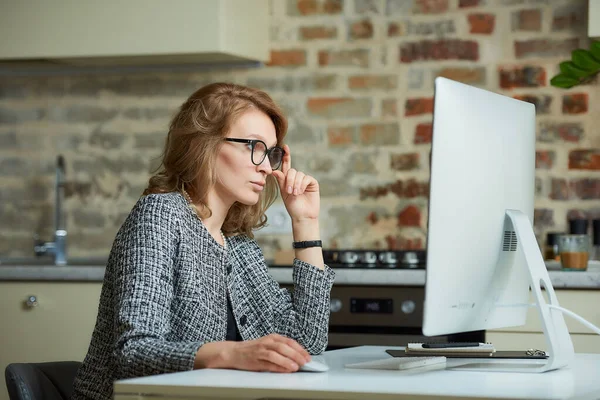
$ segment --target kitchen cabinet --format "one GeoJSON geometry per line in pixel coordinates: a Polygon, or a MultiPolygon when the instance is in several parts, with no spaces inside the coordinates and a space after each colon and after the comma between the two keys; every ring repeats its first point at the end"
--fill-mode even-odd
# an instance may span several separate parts
{"type": "Polygon", "coordinates": [[[154,64],[253,61],[267,61],[269,56],[269,15],[268,0],[184,0],[170,1],[148,0],[105,1],[53,0],[21,0],[4,2],[0,16],[0,61],[39,61],[49,60],[60,63],[80,65],[109,65],[154,64]]]}
{"type": "Polygon", "coordinates": [[[0,328],[0,400],[9,400],[5,384],[4,371],[7,365],[14,362],[39,362],[68,360],[83,361],[89,345],[95,323],[102,282],[17,282],[1,281],[0,286],[0,315],[1,319],[0,328]],[[35,296],[36,304],[29,301],[31,296],[35,296]]]}
{"type": "MultiPolygon", "coordinates": [[[[533,348],[547,350],[541,324],[535,308],[531,307],[528,311],[526,325],[518,327],[512,327],[486,331],[486,341],[493,343],[497,350],[513,350],[533,348]]],[[[600,290],[555,290],[558,299],[559,305],[579,315],[596,326],[600,326],[600,290]]],[[[563,314],[576,352],[581,353],[600,353],[600,337],[589,329],[568,315],[563,314]]],[[[535,302],[532,297],[529,302],[535,302]]]]}
{"type": "Polygon", "coordinates": [[[593,38],[600,39],[600,0],[589,0],[588,5],[588,37],[593,38]]]}

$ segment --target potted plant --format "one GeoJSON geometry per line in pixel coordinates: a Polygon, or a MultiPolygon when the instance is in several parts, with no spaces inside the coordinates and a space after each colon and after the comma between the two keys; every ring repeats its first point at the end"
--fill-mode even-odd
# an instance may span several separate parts
{"type": "Polygon", "coordinates": [[[600,71],[600,41],[593,41],[589,50],[581,49],[577,49],[572,52],[571,60],[560,63],[560,73],[553,77],[550,81],[550,85],[561,88],[568,88],[591,81],[600,71]]]}

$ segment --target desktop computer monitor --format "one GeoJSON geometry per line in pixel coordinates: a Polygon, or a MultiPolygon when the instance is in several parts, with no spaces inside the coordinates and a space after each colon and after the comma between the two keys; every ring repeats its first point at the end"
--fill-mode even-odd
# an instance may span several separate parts
{"type": "Polygon", "coordinates": [[[535,108],[532,104],[447,79],[438,76],[435,81],[431,169],[427,240],[427,256],[423,334],[432,336],[521,325],[525,323],[531,288],[542,319],[550,356],[543,366],[536,364],[524,370],[541,371],[559,368],[567,364],[573,355],[573,348],[561,311],[544,306],[543,287],[551,304],[558,305],[532,226],[535,190],[535,108]]]}

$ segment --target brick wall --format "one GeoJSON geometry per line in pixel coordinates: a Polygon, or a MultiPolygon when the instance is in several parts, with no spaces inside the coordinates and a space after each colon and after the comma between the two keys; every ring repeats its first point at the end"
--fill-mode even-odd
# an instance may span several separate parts
{"type": "MultiPolygon", "coordinates": [[[[170,115],[195,88],[214,80],[226,80],[266,89],[283,107],[291,120],[288,142],[293,150],[295,166],[319,178],[322,190],[322,228],[326,247],[420,248],[425,242],[431,130],[433,81],[436,76],[444,76],[535,103],[538,111],[537,193],[535,219],[536,232],[541,239],[547,230],[564,230],[569,215],[600,215],[600,94],[597,83],[566,90],[549,87],[549,80],[573,48],[586,47],[586,2],[582,0],[272,0],[271,59],[268,68],[199,72],[168,72],[20,77],[0,77],[0,255],[29,255],[34,231],[50,239],[53,215],[53,163],[57,153],[65,154],[69,181],[67,202],[70,253],[80,256],[106,254],[119,226],[144,188],[161,148],[170,115]]],[[[259,236],[269,258],[277,248],[289,248],[290,236],[259,236]]]]}

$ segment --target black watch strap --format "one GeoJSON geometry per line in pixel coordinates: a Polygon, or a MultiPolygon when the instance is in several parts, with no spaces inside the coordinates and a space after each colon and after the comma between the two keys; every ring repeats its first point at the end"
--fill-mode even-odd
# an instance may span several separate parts
{"type": "Polygon", "coordinates": [[[303,241],[293,242],[293,248],[297,249],[302,248],[318,247],[322,247],[322,241],[320,240],[315,240],[311,241],[303,241]]]}

